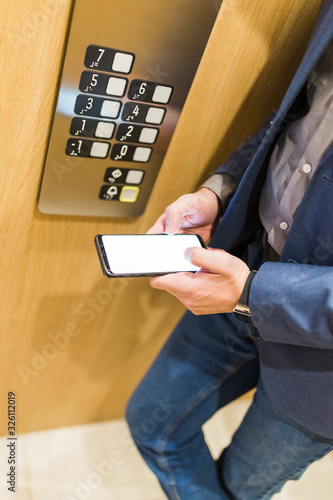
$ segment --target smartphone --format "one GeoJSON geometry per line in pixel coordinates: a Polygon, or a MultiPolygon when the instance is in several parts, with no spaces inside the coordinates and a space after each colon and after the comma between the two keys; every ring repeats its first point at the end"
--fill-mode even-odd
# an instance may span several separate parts
{"type": "Polygon", "coordinates": [[[196,247],[205,248],[205,244],[199,235],[181,234],[172,235],[162,234],[138,234],[132,235],[109,234],[105,235],[98,235],[94,238],[97,251],[104,274],[109,277],[129,277],[152,276],[162,275],[170,273],[183,272],[194,272],[201,269],[186,260],[184,256],[184,251],[190,247],[196,247]]]}

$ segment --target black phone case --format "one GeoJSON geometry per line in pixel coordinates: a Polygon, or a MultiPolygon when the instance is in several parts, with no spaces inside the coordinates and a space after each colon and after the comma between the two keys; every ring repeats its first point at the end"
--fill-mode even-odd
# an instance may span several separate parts
{"type": "MultiPolygon", "coordinates": [[[[99,259],[102,269],[104,275],[110,278],[118,278],[141,277],[147,277],[162,276],[169,273],[161,272],[163,273],[157,273],[125,274],[118,274],[112,273],[110,268],[108,265],[108,261],[106,253],[104,247],[102,239],[103,234],[99,234],[95,236],[94,241],[99,259]]],[[[196,235],[198,238],[203,248],[206,248],[206,246],[200,235],[196,235]]]]}

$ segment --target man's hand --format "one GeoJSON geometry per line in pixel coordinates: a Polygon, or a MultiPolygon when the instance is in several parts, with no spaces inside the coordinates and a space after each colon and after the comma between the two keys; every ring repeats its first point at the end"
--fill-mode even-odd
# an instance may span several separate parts
{"type": "Polygon", "coordinates": [[[175,296],[191,311],[196,315],[232,312],[239,300],[250,270],[246,264],[241,260],[222,250],[214,249],[207,249],[191,248],[186,250],[186,257],[194,264],[202,268],[202,269],[194,274],[190,273],[180,273],[170,274],[163,276],[151,278],[151,287],[164,290],[175,296]]]}
{"type": "Polygon", "coordinates": [[[205,242],[210,239],[219,211],[219,206],[218,199],[215,193],[209,189],[205,188],[201,188],[197,193],[183,195],[177,200],[166,208],[165,213],[160,216],[153,226],[149,229],[148,233],[164,233],[173,234],[192,233],[199,234],[205,242]]]}

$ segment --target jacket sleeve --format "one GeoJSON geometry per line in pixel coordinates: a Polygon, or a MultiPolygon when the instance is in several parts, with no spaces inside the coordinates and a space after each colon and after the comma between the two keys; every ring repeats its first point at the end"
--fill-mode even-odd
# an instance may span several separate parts
{"type": "Polygon", "coordinates": [[[272,122],[274,114],[271,114],[263,124],[258,132],[251,136],[238,147],[236,151],[231,154],[216,170],[213,174],[219,174],[224,173],[228,174],[239,184],[244,174],[252,160],[265,136],[272,122]]]}
{"type": "Polygon", "coordinates": [[[267,262],[261,266],[254,279],[250,290],[249,303],[253,322],[263,340],[280,343],[327,349],[333,349],[333,267],[302,264],[267,262]]]}

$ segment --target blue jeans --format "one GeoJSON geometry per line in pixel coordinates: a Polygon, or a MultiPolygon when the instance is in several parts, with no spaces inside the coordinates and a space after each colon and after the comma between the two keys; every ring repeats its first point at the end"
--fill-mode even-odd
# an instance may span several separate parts
{"type": "Polygon", "coordinates": [[[156,475],[168,498],[174,500],[268,500],[290,479],[298,479],[310,463],[324,456],[333,449],[333,441],[323,438],[308,431],[282,414],[274,405],[267,395],[260,377],[258,355],[258,342],[251,337],[251,326],[237,320],[232,314],[224,315],[194,316],[188,311],[178,325],[130,400],[127,410],[126,417],[136,444],[143,457],[156,475]],[[202,430],[203,424],[218,410],[254,387],[257,388],[252,404],[239,428],[234,435],[231,443],[217,462],[214,461],[205,442],[202,430]]]}

